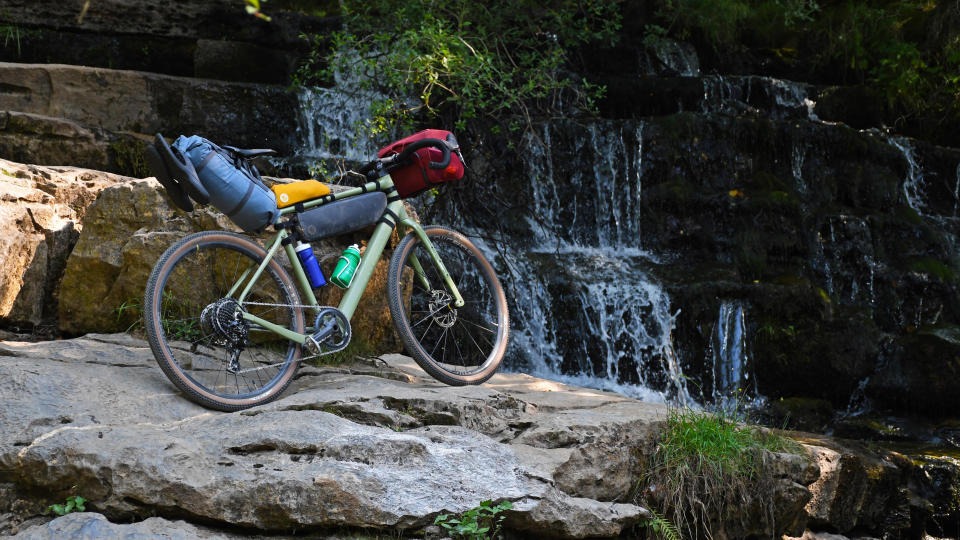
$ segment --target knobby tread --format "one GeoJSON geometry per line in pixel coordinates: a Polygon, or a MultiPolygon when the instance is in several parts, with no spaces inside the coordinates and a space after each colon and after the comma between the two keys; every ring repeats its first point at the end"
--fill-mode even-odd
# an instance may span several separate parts
{"type": "Polygon", "coordinates": [[[476,246],[460,233],[449,228],[437,226],[429,226],[423,228],[428,236],[446,237],[466,248],[468,253],[475,258],[493,292],[498,313],[501,318],[503,327],[502,337],[494,347],[495,357],[489,364],[480,371],[464,375],[449,372],[443,368],[423,349],[412,330],[405,314],[402,293],[402,274],[404,262],[420,239],[412,232],[406,235],[397,246],[391,261],[388,274],[388,294],[392,320],[404,346],[421,368],[437,380],[452,386],[477,385],[482,384],[495,374],[503,358],[509,338],[509,313],[504,292],[493,268],[476,246]]]}
{"type": "MultiPolygon", "coordinates": [[[[223,231],[207,231],[192,234],[183,238],[166,250],[156,263],[147,282],[144,301],[144,319],[148,341],[160,368],[171,382],[181,390],[187,398],[207,408],[230,412],[244,409],[269,402],[280,396],[293,380],[299,365],[302,352],[298,349],[289,365],[284,369],[283,376],[275,383],[265,388],[254,398],[231,399],[218,396],[197,387],[182,373],[169,353],[169,346],[162,342],[161,319],[155,311],[160,307],[157,294],[158,281],[174,268],[175,264],[168,266],[174,256],[178,256],[185,245],[192,244],[196,246],[215,243],[230,244],[260,262],[266,255],[266,251],[252,240],[235,233],[223,231]]],[[[290,304],[299,305],[301,300],[290,276],[274,258],[268,268],[277,274],[285,290],[290,304]]],[[[295,309],[293,319],[293,330],[302,333],[304,328],[302,310],[295,309]]]]}

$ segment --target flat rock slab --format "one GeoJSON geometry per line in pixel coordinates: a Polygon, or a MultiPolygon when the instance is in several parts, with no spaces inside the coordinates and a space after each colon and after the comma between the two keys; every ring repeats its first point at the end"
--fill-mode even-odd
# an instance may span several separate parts
{"type": "MultiPolygon", "coordinates": [[[[13,482],[20,489],[59,498],[70,485],[89,500],[88,507],[116,520],[152,513],[275,532],[349,527],[410,529],[429,525],[440,512],[463,512],[488,499],[514,501],[507,523],[512,528],[571,538],[614,535],[648,515],[643,507],[613,502],[617,495],[593,489],[594,498],[582,496],[590,490],[569,479],[571,464],[583,462],[584,450],[608,443],[622,446],[627,432],[640,433],[666,416],[665,406],[645,404],[607,393],[570,387],[515,374],[497,375],[485,386],[448,387],[430,379],[406,357],[394,356],[330,368],[303,367],[282,400],[237,413],[210,412],[183,399],[158,369],[146,342],[120,333],[40,343],[0,342],[0,377],[9,382],[9,406],[0,411],[0,481],[13,482]],[[543,438],[567,442],[543,445],[543,438]],[[559,396],[570,394],[566,406],[559,396]]],[[[602,460],[588,471],[588,486],[606,472],[628,472],[602,460]]]]}
{"type": "Polygon", "coordinates": [[[69,514],[55,519],[45,524],[31,527],[16,534],[12,537],[19,540],[45,540],[55,538],[77,540],[86,540],[120,538],[127,540],[153,540],[157,538],[172,540],[230,540],[242,538],[249,540],[253,537],[222,533],[195,526],[183,521],[172,521],[156,517],[147,519],[138,523],[124,524],[111,523],[101,514],[89,512],[69,514]]]}

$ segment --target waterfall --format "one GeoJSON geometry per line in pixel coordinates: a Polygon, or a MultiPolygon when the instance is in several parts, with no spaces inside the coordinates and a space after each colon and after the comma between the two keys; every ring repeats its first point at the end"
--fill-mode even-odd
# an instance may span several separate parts
{"type": "Polygon", "coordinates": [[[747,344],[745,307],[743,303],[738,301],[725,301],[721,303],[715,330],[712,335],[707,360],[712,366],[713,382],[712,398],[715,406],[722,408],[734,408],[746,397],[757,397],[755,377],[752,376],[752,368],[747,344]]]}
{"type": "MultiPolygon", "coordinates": [[[[689,44],[667,39],[661,39],[655,44],[653,48],[656,58],[664,67],[680,76],[687,77],[695,77],[700,75],[699,59],[694,48],[689,44]]],[[[656,70],[650,70],[652,75],[658,74],[656,70]]]]}
{"type": "Polygon", "coordinates": [[[918,165],[911,142],[906,137],[892,137],[888,139],[889,143],[899,149],[907,162],[908,166],[907,176],[904,182],[903,189],[904,195],[909,206],[922,216],[926,207],[922,197],[924,188],[924,177],[922,168],[918,165]]]}
{"type": "Polygon", "coordinates": [[[960,217],[960,163],[957,164],[955,175],[954,198],[954,206],[953,213],[952,217],[956,218],[960,217]]]}
{"type": "Polygon", "coordinates": [[[642,249],[640,218],[640,196],[642,185],[643,124],[630,125],[596,122],[582,130],[575,143],[576,157],[552,155],[553,138],[550,124],[526,138],[526,173],[531,179],[532,212],[529,219],[533,245],[525,251],[519,250],[512,263],[516,269],[504,283],[514,301],[514,328],[508,368],[522,369],[538,376],[584,386],[604,388],[647,400],[691,403],[672,339],[676,314],[671,309],[669,297],[648,271],[657,260],[642,249]],[[569,178],[555,178],[554,159],[563,159],[569,178]]]}
{"type": "Polygon", "coordinates": [[[827,216],[817,233],[818,243],[815,250],[814,268],[823,273],[826,291],[832,296],[845,303],[865,302],[872,306],[876,305],[875,278],[877,263],[873,249],[873,238],[869,224],[861,217],[845,215],[827,216]]]}
{"type": "Polygon", "coordinates": [[[806,155],[806,149],[798,141],[793,143],[791,153],[791,163],[792,173],[795,183],[795,187],[800,195],[807,195],[807,187],[803,175],[803,168],[806,155]]]}
{"type": "Polygon", "coordinates": [[[319,159],[343,159],[357,161],[367,160],[376,154],[377,149],[368,134],[361,131],[371,102],[373,97],[359,90],[353,91],[339,85],[333,88],[308,88],[299,90],[298,95],[301,114],[299,118],[298,135],[301,145],[301,154],[308,158],[319,159]]]}

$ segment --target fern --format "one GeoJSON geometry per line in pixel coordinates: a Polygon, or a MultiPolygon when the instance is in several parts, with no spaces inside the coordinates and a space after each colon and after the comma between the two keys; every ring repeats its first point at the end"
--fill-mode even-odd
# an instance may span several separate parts
{"type": "Polygon", "coordinates": [[[656,537],[663,540],[680,540],[680,534],[678,528],[669,520],[654,510],[650,509],[651,516],[644,522],[641,525],[652,530],[656,537]]]}

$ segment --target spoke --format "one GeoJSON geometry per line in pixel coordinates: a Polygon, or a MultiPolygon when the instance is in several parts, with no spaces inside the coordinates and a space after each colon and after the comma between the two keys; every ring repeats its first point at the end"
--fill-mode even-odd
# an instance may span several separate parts
{"type": "Polygon", "coordinates": [[[433,320],[433,315],[450,306],[448,304],[438,308],[438,309],[428,313],[425,317],[421,318],[418,322],[411,326],[414,327],[418,325],[429,318],[431,320],[433,320]]]}
{"type": "MultiPolygon", "coordinates": [[[[489,328],[477,323],[462,317],[458,317],[458,320],[476,327],[486,331],[492,334],[496,334],[497,330],[489,328]]],[[[496,326],[500,326],[495,324],[494,324],[496,326]]]]}
{"type": "Polygon", "coordinates": [[[445,338],[446,334],[445,328],[443,332],[442,332],[440,337],[438,338],[434,347],[430,354],[431,357],[435,357],[435,353],[440,344],[441,344],[442,340],[441,338],[445,338]]]}
{"type": "Polygon", "coordinates": [[[463,356],[462,352],[459,347],[458,340],[454,337],[453,342],[455,347],[462,366],[463,366],[466,371],[467,366],[466,362],[463,356]]]}
{"type": "Polygon", "coordinates": [[[477,348],[481,355],[482,356],[486,356],[486,355],[483,350],[473,337],[472,333],[467,330],[464,327],[464,332],[470,339],[477,348]]]}

